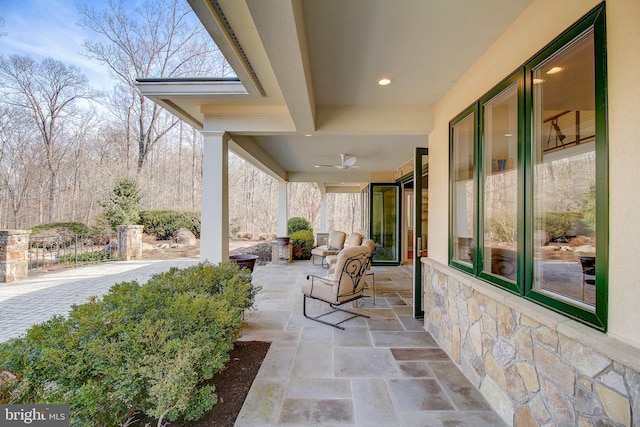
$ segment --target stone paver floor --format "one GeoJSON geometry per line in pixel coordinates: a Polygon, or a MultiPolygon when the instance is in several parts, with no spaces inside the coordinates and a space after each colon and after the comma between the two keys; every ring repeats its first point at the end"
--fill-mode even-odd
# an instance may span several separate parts
{"type": "MultiPolygon", "coordinates": [[[[344,331],[309,320],[303,316],[301,286],[306,280],[307,274],[323,274],[321,268],[305,262],[295,262],[290,265],[268,265],[257,269],[253,275],[254,283],[263,287],[256,300],[256,310],[248,312],[242,339],[272,341],[271,346],[234,426],[306,426],[310,425],[395,426],[500,426],[504,424],[496,413],[492,411],[485,400],[425,330],[422,322],[412,318],[412,279],[408,270],[400,267],[373,267],[376,284],[376,305],[369,297],[356,308],[369,315],[369,319],[357,318],[344,323],[344,331]]],[[[308,306],[310,313],[316,314],[326,309],[326,305],[313,300],[308,306]]]]}
{"type": "MultiPolygon", "coordinates": [[[[422,326],[422,322],[412,318],[411,276],[403,267],[374,267],[376,286],[376,305],[370,297],[360,303],[358,309],[370,315],[370,319],[358,318],[346,322],[344,331],[309,320],[303,316],[301,287],[308,274],[323,274],[323,269],[308,262],[295,262],[288,265],[257,266],[253,274],[254,284],[263,287],[256,299],[256,309],[247,313],[242,336],[242,340],[262,340],[273,342],[236,421],[236,426],[338,426],[497,426],[505,425],[422,326]]],[[[143,283],[153,274],[175,267],[184,267],[198,263],[196,259],[116,262],[42,274],[13,284],[0,284],[0,343],[20,336],[33,324],[43,322],[54,315],[67,314],[72,305],[86,302],[89,297],[103,295],[115,283],[134,280],[143,283]]],[[[309,306],[311,313],[321,312],[326,306],[314,300],[309,306]]]]}

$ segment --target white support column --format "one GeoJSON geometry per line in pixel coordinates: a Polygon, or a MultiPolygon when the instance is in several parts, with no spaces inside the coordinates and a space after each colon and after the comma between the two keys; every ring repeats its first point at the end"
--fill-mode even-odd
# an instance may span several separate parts
{"type": "Polygon", "coordinates": [[[319,220],[319,228],[320,228],[319,232],[326,232],[327,227],[326,214],[326,193],[322,192],[321,195],[320,215],[319,220]]]}
{"type": "Polygon", "coordinates": [[[229,136],[221,132],[211,132],[203,131],[203,174],[201,220],[200,260],[216,264],[220,262],[229,261],[229,207],[228,182],[228,144],[229,136]]]}
{"type": "Polygon", "coordinates": [[[277,234],[279,236],[287,236],[288,207],[288,182],[284,181],[279,183],[278,194],[278,211],[277,234]]]}

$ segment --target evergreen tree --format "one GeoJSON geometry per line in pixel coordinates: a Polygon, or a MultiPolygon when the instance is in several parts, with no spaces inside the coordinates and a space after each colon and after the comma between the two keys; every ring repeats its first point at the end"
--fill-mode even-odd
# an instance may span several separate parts
{"type": "Polygon", "coordinates": [[[100,205],[105,208],[104,215],[108,222],[115,230],[116,225],[134,224],[138,224],[140,220],[139,213],[141,209],[140,203],[141,197],[136,182],[128,177],[124,177],[117,182],[108,199],[100,202],[100,205]]]}

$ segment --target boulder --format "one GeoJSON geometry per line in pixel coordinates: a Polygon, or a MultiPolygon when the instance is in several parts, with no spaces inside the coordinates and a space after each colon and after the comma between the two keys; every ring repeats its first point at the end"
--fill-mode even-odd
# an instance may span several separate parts
{"type": "Polygon", "coordinates": [[[197,244],[197,240],[194,234],[189,230],[185,228],[178,228],[172,235],[173,240],[180,244],[188,246],[194,246],[197,244]]]}

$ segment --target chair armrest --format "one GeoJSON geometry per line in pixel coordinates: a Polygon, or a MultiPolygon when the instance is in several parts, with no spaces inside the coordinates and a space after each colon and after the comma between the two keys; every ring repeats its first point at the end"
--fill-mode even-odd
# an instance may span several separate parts
{"type": "Polygon", "coordinates": [[[308,281],[311,277],[311,292],[313,291],[314,281],[316,279],[317,279],[323,283],[329,285],[333,285],[332,280],[327,277],[328,276],[307,275],[307,279],[308,281]]]}

